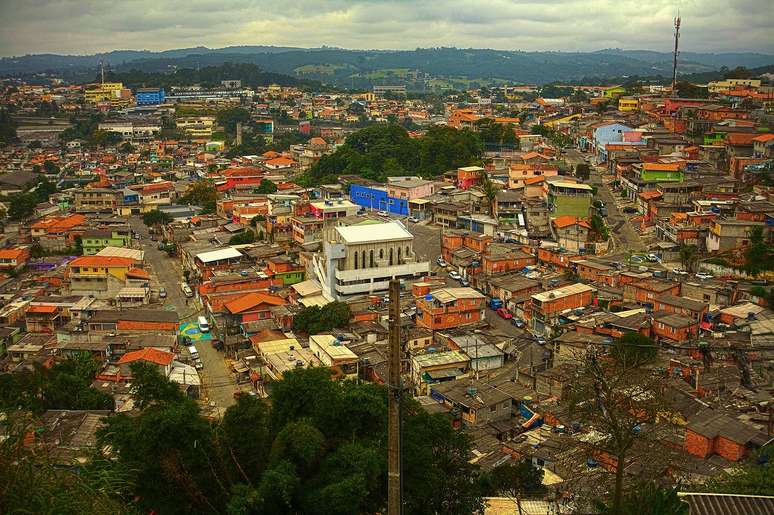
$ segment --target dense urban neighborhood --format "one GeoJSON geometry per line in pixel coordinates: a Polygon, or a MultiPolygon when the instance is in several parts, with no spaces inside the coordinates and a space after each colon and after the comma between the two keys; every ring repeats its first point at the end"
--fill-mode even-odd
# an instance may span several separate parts
{"type": "Polygon", "coordinates": [[[0,79],[0,484],[0,513],[388,513],[388,451],[400,456],[401,508],[405,514],[605,513],[634,514],[774,513],[774,178],[774,74],[729,68],[706,82],[621,80],[617,83],[505,84],[419,93],[394,82],[356,91],[230,64],[164,73],[96,69],[93,83],[73,82],[50,73],[0,79]],[[394,412],[400,439],[387,429],[394,412]]]}

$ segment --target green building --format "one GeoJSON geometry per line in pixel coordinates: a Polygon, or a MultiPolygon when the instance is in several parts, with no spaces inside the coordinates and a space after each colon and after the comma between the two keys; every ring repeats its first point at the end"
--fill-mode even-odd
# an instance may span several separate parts
{"type": "Polygon", "coordinates": [[[563,216],[572,216],[580,218],[589,218],[593,195],[593,188],[586,184],[560,181],[548,183],[549,190],[548,195],[548,199],[552,218],[563,216]]]}
{"type": "Polygon", "coordinates": [[[646,182],[677,182],[682,183],[684,180],[684,172],[675,165],[655,163],[644,163],[640,175],[641,179],[646,182]]]}
{"type": "Polygon", "coordinates": [[[131,241],[131,231],[128,227],[119,229],[114,228],[110,229],[91,230],[84,233],[82,237],[82,241],[83,255],[95,255],[106,247],[121,247],[126,248],[130,247],[131,241]]]}
{"type": "Polygon", "coordinates": [[[279,272],[275,273],[275,277],[281,279],[284,286],[289,286],[301,282],[305,280],[305,271],[301,270],[293,270],[291,271],[279,272]]]}

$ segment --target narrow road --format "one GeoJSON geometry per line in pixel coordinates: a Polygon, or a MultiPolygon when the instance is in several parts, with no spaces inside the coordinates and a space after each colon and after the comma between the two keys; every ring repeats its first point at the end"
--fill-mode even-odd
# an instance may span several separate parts
{"type": "MultiPolygon", "coordinates": [[[[193,300],[186,298],[181,289],[182,275],[179,263],[176,259],[168,257],[167,253],[157,249],[157,242],[151,241],[148,230],[144,225],[139,217],[133,217],[129,220],[133,230],[141,235],[146,264],[150,265],[158,281],[158,286],[165,287],[167,294],[167,298],[163,300],[163,309],[176,312],[180,323],[195,321],[201,310],[200,305],[193,300]]],[[[208,340],[203,340],[194,344],[204,366],[199,372],[206,399],[214,403],[217,407],[225,409],[235,403],[233,393],[236,387],[233,375],[227,367],[222,354],[217,351],[208,340]]]]}
{"type": "MultiPolygon", "coordinates": [[[[615,255],[626,255],[630,252],[641,252],[647,249],[642,241],[639,234],[627,219],[625,214],[619,210],[609,186],[605,185],[599,172],[594,166],[590,164],[590,175],[588,183],[597,188],[597,196],[605,205],[608,212],[607,223],[615,240],[615,255]]],[[[585,162],[582,153],[577,150],[573,149],[566,152],[565,159],[567,163],[573,166],[585,162]]]]}

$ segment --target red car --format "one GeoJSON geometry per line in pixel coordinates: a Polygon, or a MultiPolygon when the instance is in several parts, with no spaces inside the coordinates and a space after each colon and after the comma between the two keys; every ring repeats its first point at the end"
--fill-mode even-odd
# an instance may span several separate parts
{"type": "Polygon", "coordinates": [[[496,310],[497,314],[504,319],[511,319],[514,317],[513,316],[506,308],[502,307],[496,310]]]}

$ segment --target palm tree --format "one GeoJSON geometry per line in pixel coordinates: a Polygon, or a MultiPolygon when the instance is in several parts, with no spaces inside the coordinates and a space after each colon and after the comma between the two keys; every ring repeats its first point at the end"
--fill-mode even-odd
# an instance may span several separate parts
{"type": "Polygon", "coordinates": [[[481,179],[477,187],[483,194],[486,200],[488,206],[489,214],[494,217],[494,205],[498,191],[498,188],[483,169],[480,174],[481,179]]]}

